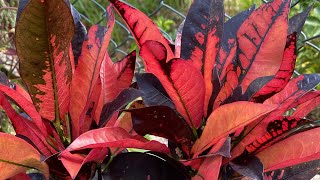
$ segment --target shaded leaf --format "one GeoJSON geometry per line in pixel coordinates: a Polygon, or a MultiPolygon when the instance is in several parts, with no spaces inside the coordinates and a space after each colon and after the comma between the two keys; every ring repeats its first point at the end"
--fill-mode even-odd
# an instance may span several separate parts
{"type": "Polygon", "coordinates": [[[143,93],[142,98],[144,102],[147,106],[154,106],[158,105],[167,106],[173,109],[175,109],[175,107],[169,96],[163,87],[161,83],[157,78],[157,77],[150,73],[145,73],[141,74],[137,74],[135,75],[139,89],[143,93]]]}
{"type": "Polygon", "coordinates": [[[299,117],[305,117],[313,110],[320,105],[320,91],[313,91],[308,93],[308,94],[312,94],[311,97],[307,97],[311,99],[307,101],[298,105],[296,108],[296,109],[292,115],[292,116],[299,117]]]}
{"type": "Polygon", "coordinates": [[[263,180],[263,169],[264,171],[263,165],[259,159],[256,157],[254,156],[249,159],[246,159],[245,162],[233,162],[229,163],[232,168],[237,172],[240,174],[255,180],[263,180]]]}
{"type": "Polygon", "coordinates": [[[193,146],[191,151],[194,155],[194,157],[198,156],[199,154],[217,142],[222,138],[242,127],[246,126],[246,125],[255,120],[264,116],[276,108],[276,106],[270,105],[265,105],[256,103],[241,101],[233,103],[224,105],[216,109],[209,117],[206,125],[201,136],[200,137],[193,146]]]}
{"type": "Polygon", "coordinates": [[[83,149],[88,148],[99,148],[106,147],[129,148],[136,148],[150,150],[165,153],[169,153],[169,149],[165,145],[160,143],[156,141],[150,141],[140,136],[135,136],[130,134],[122,128],[116,127],[104,127],[106,128],[101,128],[89,131],[81,135],[76,139],[67,147],[66,151],[71,151],[83,149]]]}
{"type": "Polygon", "coordinates": [[[264,171],[266,172],[287,167],[290,166],[306,162],[319,159],[320,158],[319,145],[318,141],[320,137],[320,128],[317,128],[310,130],[299,133],[289,137],[271,146],[257,154],[257,156],[261,161],[264,165],[264,171]]]}
{"type": "MultiPolygon", "coordinates": [[[[47,1],[30,0],[20,13],[17,20],[16,33],[16,46],[20,64],[19,67],[20,74],[27,86],[34,104],[42,117],[51,121],[60,120],[62,125],[65,125],[65,115],[67,114],[69,106],[69,91],[72,75],[72,71],[69,53],[69,48],[74,31],[74,27],[73,18],[68,4],[65,0],[47,1]]],[[[22,2],[22,6],[26,5],[22,2]]]]}
{"type": "Polygon", "coordinates": [[[300,36],[301,32],[307,18],[310,11],[313,7],[313,5],[311,5],[304,11],[295,15],[291,18],[289,20],[289,27],[288,34],[292,34],[293,32],[297,32],[297,39],[300,36]]]}
{"type": "Polygon", "coordinates": [[[142,94],[139,90],[131,88],[129,88],[124,90],[114,99],[114,100],[104,105],[100,116],[99,127],[102,127],[106,125],[111,117],[112,117],[114,113],[118,111],[124,107],[129,103],[141,96],[142,96],[142,94]]]}
{"type": "Polygon", "coordinates": [[[70,113],[72,121],[72,132],[73,138],[76,138],[79,134],[81,124],[84,120],[80,118],[82,112],[87,112],[86,106],[93,91],[94,87],[98,81],[101,64],[107,53],[108,46],[111,36],[115,21],[113,12],[111,6],[109,6],[107,11],[109,19],[106,27],[95,25],[90,28],[86,38],[83,43],[82,50],[79,60],[78,66],[74,74],[71,85],[70,113]]]}
{"type": "Polygon", "coordinates": [[[204,109],[204,102],[205,88],[203,78],[201,74],[189,61],[185,61],[181,59],[173,59],[166,63],[167,53],[165,47],[161,43],[154,41],[146,41],[141,48],[140,54],[144,61],[147,72],[150,72],[156,76],[159,80],[174,103],[178,112],[185,118],[189,125],[193,128],[198,128],[202,120],[204,109]]]}
{"type": "Polygon", "coordinates": [[[190,179],[188,173],[182,166],[178,166],[167,161],[161,157],[153,154],[145,153],[132,152],[130,153],[122,153],[116,156],[110,164],[107,170],[107,174],[105,176],[106,179],[112,179],[110,180],[117,179],[153,179],[157,180],[168,179],[172,179],[181,180],[190,179]]]}
{"type": "Polygon", "coordinates": [[[137,109],[127,110],[131,113],[134,131],[143,136],[149,134],[158,136],[163,137],[174,142],[177,146],[181,146],[185,153],[189,155],[189,149],[190,151],[194,138],[192,133],[192,129],[188,125],[183,118],[179,117],[174,110],[166,106],[153,106],[149,107],[137,109]]]}
{"type": "Polygon", "coordinates": [[[29,144],[23,140],[11,135],[4,133],[0,133],[0,170],[1,168],[0,175],[1,178],[6,179],[11,177],[19,173],[24,172],[28,169],[36,169],[43,173],[48,180],[49,178],[49,171],[48,167],[46,163],[40,161],[40,153],[29,144]]]}
{"type": "Polygon", "coordinates": [[[110,0],[110,1],[114,6],[117,11],[127,25],[137,43],[137,45],[141,48],[142,45],[148,40],[152,40],[157,41],[163,44],[165,48],[168,52],[167,61],[174,57],[174,55],[169,44],[170,44],[168,40],[164,37],[158,28],[152,21],[149,17],[140,11],[118,0],[110,0]]]}

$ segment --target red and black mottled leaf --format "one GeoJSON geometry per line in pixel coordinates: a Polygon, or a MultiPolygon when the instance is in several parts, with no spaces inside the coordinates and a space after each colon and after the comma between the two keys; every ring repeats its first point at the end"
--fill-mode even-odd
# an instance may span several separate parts
{"type": "Polygon", "coordinates": [[[253,142],[257,137],[261,137],[268,132],[266,131],[268,124],[287,111],[300,104],[310,99],[304,96],[305,94],[317,85],[320,81],[320,74],[311,74],[309,75],[301,75],[295,78],[291,79],[285,88],[281,91],[264,102],[265,105],[276,105],[279,107],[270,113],[266,116],[250,124],[245,130],[243,139],[233,149],[231,153],[232,157],[234,158],[242,154],[246,146],[253,142]]]}
{"type": "Polygon", "coordinates": [[[286,86],[290,79],[294,71],[296,59],[296,33],[294,32],[293,34],[289,35],[287,41],[285,50],[283,56],[282,62],[280,67],[277,73],[270,79],[269,81],[270,76],[264,77],[259,78],[253,81],[252,81],[244,95],[243,99],[261,103],[265,100],[277,93],[279,92],[286,86]],[[266,84],[265,79],[269,80],[266,84]]]}
{"type": "Polygon", "coordinates": [[[119,94],[122,91],[130,86],[133,78],[134,73],[136,56],[136,52],[134,51],[132,52],[126,56],[120,61],[113,63],[110,57],[107,54],[102,64],[100,72],[100,75],[102,83],[101,95],[98,102],[97,107],[95,114],[97,124],[99,124],[100,117],[102,109],[105,104],[110,102],[116,98],[119,94]]]}
{"type": "Polygon", "coordinates": [[[79,123],[83,121],[80,117],[83,111],[87,112],[86,105],[87,104],[99,77],[101,64],[107,53],[108,46],[111,36],[115,21],[112,6],[109,6],[107,11],[109,19],[106,27],[95,25],[90,28],[86,38],[83,43],[81,55],[80,54],[78,65],[76,69],[72,80],[71,87],[70,110],[70,114],[72,121],[72,132],[73,138],[76,138],[79,134],[81,124],[79,123]]]}
{"type": "Polygon", "coordinates": [[[221,47],[219,51],[219,55],[217,58],[216,65],[218,77],[219,77],[221,81],[223,80],[227,66],[236,59],[237,55],[237,47],[236,36],[237,32],[244,21],[248,18],[255,8],[254,4],[247,10],[243,11],[235,16],[233,17],[225,23],[224,24],[224,28],[222,37],[221,42],[221,47]]]}
{"type": "Polygon", "coordinates": [[[222,38],[224,17],[224,11],[223,0],[195,0],[191,6],[189,10],[188,14],[184,23],[181,40],[181,58],[186,60],[190,60],[194,65],[197,69],[201,71],[204,77],[205,88],[204,113],[206,117],[208,104],[212,93],[213,88],[212,79],[212,73],[220,47],[220,39],[222,38]]]}
{"type": "Polygon", "coordinates": [[[303,27],[307,18],[309,13],[313,7],[313,5],[311,5],[304,11],[300,13],[295,15],[291,18],[289,20],[289,27],[288,34],[292,34],[293,32],[297,32],[297,39],[301,33],[303,27]]]}
{"type": "Polygon", "coordinates": [[[106,128],[101,128],[93,130],[86,132],[81,135],[70,144],[65,151],[72,151],[84,149],[89,148],[103,148],[107,147],[128,148],[136,148],[154,151],[168,154],[170,151],[167,146],[156,141],[150,141],[146,139],[141,136],[129,134],[126,130],[118,127],[104,127],[106,128]]]}
{"type": "Polygon", "coordinates": [[[99,127],[103,127],[107,124],[109,120],[113,115],[114,113],[118,111],[124,107],[129,103],[138,98],[142,96],[142,92],[141,92],[138,90],[133,88],[130,88],[123,90],[114,100],[104,105],[100,116],[99,127]]]}
{"type": "Polygon", "coordinates": [[[114,6],[124,21],[127,25],[137,43],[138,46],[141,47],[143,43],[147,41],[148,40],[152,40],[157,41],[163,44],[168,52],[167,60],[169,60],[174,57],[174,55],[171,49],[169,41],[163,36],[158,28],[152,21],[149,17],[140,11],[118,0],[109,0],[114,6]]]}
{"type": "Polygon", "coordinates": [[[107,173],[104,176],[105,179],[170,179],[185,180],[190,179],[190,175],[184,166],[178,162],[164,155],[155,154],[147,152],[147,153],[132,152],[130,153],[122,153],[116,156],[112,161],[107,169],[107,173]]]}
{"type": "Polygon", "coordinates": [[[169,107],[165,106],[152,106],[150,107],[128,110],[131,114],[133,125],[134,130],[140,135],[145,136],[143,135],[149,134],[158,136],[163,137],[175,143],[179,147],[188,155],[194,140],[192,129],[188,125],[183,118],[178,115],[174,110],[169,107]]]}
{"type": "Polygon", "coordinates": [[[138,86],[140,91],[143,92],[142,98],[144,102],[147,106],[155,106],[159,105],[163,106],[167,106],[173,109],[175,109],[175,107],[169,96],[161,84],[161,83],[157,78],[157,77],[150,73],[145,73],[141,74],[135,74],[138,86]]]}
{"type": "Polygon", "coordinates": [[[239,85],[244,93],[249,85],[254,79],[265,76],[274,75],[280,67],[287,37],[288,21],[288,15],[290,0],[274,0],[274,1],[261,6],[252,13],[246,21],[242,24],[237,33],[237,39],[239,46],[238,52],[239,54],[239,63],[236,69],[240,71],[239,80],[239,85]]]}
{"type": "Polygon", "coordinates": [[[27,86],[33,101],[37,109],[42,117],[51,121],[59,120],[64,127],[66,121],[65,116],[68,112],[70,95],[69,91],[72,75],[72,71],[69,53],[69,48],[74,32],[74,26],[73,19],[69,5],[66,1],[62,0],[50,1],[46,1],[30,0],[26,5],[22,3],[25,7],[21,9],[17,22],[16,31],[16,46],[20,64],[20,75],[27,86]]]}
{"type": "Polygon", "coordinates": [[[81,53],[83,41],[84,41],[87,33],[86,27],[84,26],[80,20],[80,16],[79,12],[75,9],[73,5],[69,5],[71,6],[71,10],[73,17],[75,28],[75,30],[72,41],[72,50],[74,57],[74,63],[76,67],[78,64],[78,60],[81,53]]]}
{"type": "Polygon", "coordinates": [[[291,131],[296,128],[304,124],[311,122],[305,119],[298,118],[286,116],[281,116],[276,118],[271,122],[269,122],[267,127],[266,128],[266,132],[268,132],[261,137],[257,137],[257,139],[248,145],[247,144],[246,149],[250,154],[255,154],[271,145],[280,140],[285,136],[291,131]]]}
{"type": "Polygon", "coordinates": [[[299,133],[289,137],[269,147],[257,154],[257,156],[261,161],[264,165],[264,171],[266,172],[287,167],[306,162],[314,160],[320,159],[319,144],[318,142],[320,137],[320,128],[317,128],[299,133]]]}
{"type": "Polygon", "coordinates": [[[140,51],[140,54],[145,64],[146,71],[150,72],[156,76],[159,80],[174,103],[178,112],[181,114],[192,128],[198,128],[201,123],[204,111],[204,105],[205,87],[202,75],[201,75],[200,71],[195,68],[191,62],[180,59],[173,59],[166,63],[167,53],[165,47],[161,43],[154,41],[148,41],[143,44],[140,51]]]}
{"type": "MultiPolygon", "coordinates": [[[[305,97],[307,98],[311,100],[308,100],[303,103],[299,103],[299,104],[296,108],[296,109],[292,115],[292,116],[299,117],[306,117],[309,113],[320,105],[320,92],[319,90],[317,91],[312,91],[308,93],[311,96],[309,97],[305,97]]],[[[304,98],[303,96],[301,99],[304,98]]],[[[304,95],[306,96],[308,94],[304,95]]]]}
{"type": "Polygon", "coordinates": [[[212,112],[207,121],[207,123],[200,138],[196,141],[191,151],[195,157],[216,143],[222,138],[242,127],[243,127],[255,120],[259,118],[263,117],[272,111],[277,107],[273,105],[265,105],[256,103],[241,101],[233,103],[224,105],[218,108],[212,112]],[[241,116],[238,115],[241,114],[241,116]]]}

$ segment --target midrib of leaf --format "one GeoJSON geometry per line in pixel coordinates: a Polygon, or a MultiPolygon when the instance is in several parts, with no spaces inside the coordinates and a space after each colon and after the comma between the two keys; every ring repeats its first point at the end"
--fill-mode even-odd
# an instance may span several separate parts
{"type": "Polygon", "coordinates": [[[0,159],[0,162],[2,162],[14,165],[26,168],[31,169],[37,169],[37,168],[30,166],[18,163],[6,160],[2,159],[0,159]]]}

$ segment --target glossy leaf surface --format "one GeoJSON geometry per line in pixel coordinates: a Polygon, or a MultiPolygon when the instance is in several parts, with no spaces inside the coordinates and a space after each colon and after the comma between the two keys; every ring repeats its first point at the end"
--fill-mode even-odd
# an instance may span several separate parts
{"type": "Polygon", "coordinates": [[[161,43],[154,41],[146,41],[143,45],[140,51],[140,54],[144,61],[146,67],[146,71],[154,74],[159,80],[171,98],[175,105],[178,112],[185,118],[189,125],[193,128],[198,128],[201,122],[204,110],[204,102],[205,88],[203,79],[201,74],[190,62],[179,59],[173,59],[169,61],[171,62],[166,62],[167,56],[167,52],[165,48],[161,43]]]}

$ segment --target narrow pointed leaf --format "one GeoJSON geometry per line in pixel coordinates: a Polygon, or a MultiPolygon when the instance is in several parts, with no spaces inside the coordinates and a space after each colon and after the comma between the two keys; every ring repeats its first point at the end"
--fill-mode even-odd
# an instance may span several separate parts
{"type": "Polygon", "coordinates": [[[245,100],[249,100],[255,102],[259,102],[261,103],[266,99],[281,91],[286,86],[290,79],[294,71],[296,59],[296,34],[294,31],[294,33],[288,36],[286,47],[283,56],[282,62],[280,67],[278,71],[273,77],[270,81],[264,84],[263,82],[264,80],[259,79],[259,78],[253,81],[249,86],[245,94],[244,95],[245,100]],[[258,87],[262,85],[264,86],[260,87],[258,87]]]}
{"type": "Polygon", "coordinates": [[[0,105],[5,111],[10,120],[11,121],[16,133],[28,137],[35,145],[40,150],[43,155],[49,156],[56,152],[56,150],[51,147],[47,142],[44,135],[43,135],[38,127],[29,120],[17,114],[15,110],[14,110],[9,102],[4,96],[1,92],[0,97],[0,105]]]}
{"type": "Polygon", "coordinates": [[[158,136],[163,137],[169,140],[174,142],[178,147],[181,146],[182,150],[184,150],[188,155],[191,148],[194,138],[193,139],[192,129],[188,125],[183,118],[179,117],[174,110],[166,106],[152,106],[150,107],[128,110],[131,113],[134,131],[143,136],[149,134],[158,136]]]}
{"type": "Polygon", "coordinates": [[[152,21],[149,17],[140,11],[118,0],[109,0],[114,6],[117,11],[129,28],[139,47],[140,47],[148,40],[152,40],[157,41],[163,44],[168,52],[168,55],[167,60],[169,60],[174,57],[174,55],[169,45],[169,41],[163,36],[158,28],[152,21]]]}
{"type": "Polygon", "coordinates": [[[108,127],[104,128],[101,128],[94,130],[89,131],[81,135],[76,139],[67,147],[66,151],[71,151],[83,149],[88,148],[98,148],[107,147],[128,148],[136,148],[149,150],[159,152],[166,153],[170,152],[168,148],[163,144],[156,141],[150,141],[140,136],[135,136],[130,134],[122,128],[116,127],[108,127]]]}
{"type": "Polygon", "coordinates": [[[184,25],[184,21],[185,22],[184,20],[179,26],[176,33],[175,46],[175,57],[180,58],[181,58],[181,43],[182,33],[184,25]]]}
{"type": "Polygon", "coordinates": [[[239,61],[240,63],[238,67],[241,72],[239,79],[239,84],[242,88],[242,92],[245,92],[250,83],[256,78],[265,76],[274,75],[278,70],[282,60],[282,56],[286,41],[288,25],[288,20],[287,18],[290,4],[290,0],[274,0],[274,1],[261,6],[252,13],[246,21],[242,24],[237,33],[237,40],[239,44],[239,61]]]}
{"type": "Polygon", "coordinates": [[[96,85],[99,75],[101,64],[107,53],[107,50],[114,24],[115,20],[111,5],[109,6],[107,11],[109,19],[106,28],[98,25],[95,25],[91,27],[84,42],[83,41],[82,52],[79,58],[79,62],[76,70],[73,77],[71,85],[70,113],[72,120],[73,132],[72,132],[74,139],[79,135],[80,123],[80,116],[83,111],[87,111],[85,108],[88,101],[95,85],[96,85]]]}
{"type": "Polygon", "coordinates": [[[174,103],[178,112],[185,118],[189,125],[193,128],[198,128],[200,125],[204,111],[204,104],[205,88],[203,78],[201,74],[189,61],[185,61],[181,59],[173,59],[169,62],[166,62],[167,57],[167,53],[165,47],[161,43],[154,41],[146,41],[143,45],[140,51],[140,54],[143,59],[146,66],[146,71],[154,74],[159,80],[174,103]]]}
{"type": "Polygon", "coordinates": [[[318,141],[320,137],[320,128],[317,128],[310,130],[296,134],[284,140],[273,145],[257,154],[257,156],[261,161],[264,165],[265,172],[270,171],[277,169],[283,168],[297,164],[298,164],[313,160],[316,160],[320,158],[319,145],[318,141]]]}
{"type": "Polygon", "coordinates": [[[153,74],[149,73],[145,73],[141,74],[136,74],[137,83],[139,88],[139,90],[143,92],[142,98],[144,102],[147,106],[154,106],[158,105],[167,106],[173,109],[175,109],[175,107],[169,96],[163,87],[161,83],[153,74]]]}
{"type": "Polygon", "coordinates": [[[74,57],[74,63],[76,67],[78,64],[78,60],[81,53],[83,41],[84,41],[87,33],[86,27],[84,26],[80,20],[81,17],[80,16],[79,12],[75,9],[73,5],[69,5],[71,6],[71,11],[72,13],[75,26],[75,33],[72,40],[72,50],[74,57]]]}
{"type": "Polygon", "coordinates": [[[21,12],[17,20],[16,35],[16,42],[17,54],[19,58],[20,66],[19,70],[22,78],[27,85],[33,101],[37,109],[40,113],[42,117],[51,121],[61,118],[62,122],[65,121],[65,116],[68,111],[69,105],[69,91],[72,75],[72,71],[69,54],[69,49],[74,30],[73,18],[68,4],[65,0],[47,1],[30,0],[21,12]]]}
{"type": "Polygon", "coordinates": [[[222,138],[242,127],[259,118],[264,116],[276,108],[276,106],[270,105],[266,105],[249,102],[240,101],[222,106],[216,109],[208,118],[207,123],[201,136],[196,142],[192,148],[191,152],[193,153],[195,157],[208,148],[219,141],[222,138]]]}
{"type": "Polygon", "coordinates": [[[297,32],[297,39],[301,33],[303,27],[305,23],[309,13],[313,7],[313,5],[310,6],[304,11],[300,13],[295,15],[291,18],[289,20],[289,28],[288,33],[290,34],[294,32],[297,32]]]}
{"type": "Polygon", "coordinates": [[[25,113],[27,113],[32,120],[35,125],[39,128],[46,138],[47,134],[46,128],[42,119],[40,115],[37,111],[33,104],[22,96],[22,95],[18,93],[14,90],[4,85],[0,84],[0,91],[2,92],[16,102],[16,104],[20,106],[25,113]]]}
{"type": "Polygon", "coordinates": [[[314,92],[308,92],[313,94],[312,99],[303,103],[298,106],[297,106],[295,111],[292,115],[292,116],[299,117],[305,117],[313,110],[320,105],[320,91],[316,91],[314,92]]]}
{"type": "Polygon", "coordinates": [[[224,8],[222,0],[195,0],[190,8],[183,27],[181,42],[181,58],[183,59],[192,61],[192,62],[197,69],[201,71],[204,77],[205,87],[205,94],[204,109],[205,115],[207,112],[207,108],[212,92],[213,87],[212,80],[212,73],[220,47],[220,39],[222,38],[224,17],[224,8]]]}
{"type": "Polygon", "coordinates": [[[46,163],[40,161],[40,153],[29,144],[23,140],[11,135],[3,133],[0,133],[0,152],[1,150],[0,159],[0,178],[6,179],[11,177],[19,173],[24,172],[30,168],[39,170],[41,172],[45,175],[46,179],[49,179],[49,171],[48,167],[46,163]]]}
{"type": "Polygon", "coordinates": [[[110,164],[110,165],[107,169],[107,173],[103,178],[113,180],[120,179],[169,179],[186,180],[190,178],[186,169],[181,165],[179,166],[170,162],[163,158],[158,156],[155,154],[133,152],[129,153],[122,153],[116,156],[110,164]]]}
{"type": "Polygon", "coordinates": [[[104,105],[100,117],[99,125],[100,127],[104,127],[108,122],[111,117],[118,111],[134,100],[141,96],[142,96],[142,94],[139,90],[131,88],[129,88],[124,90],[114,99],[114,100],[104,105]]]}

